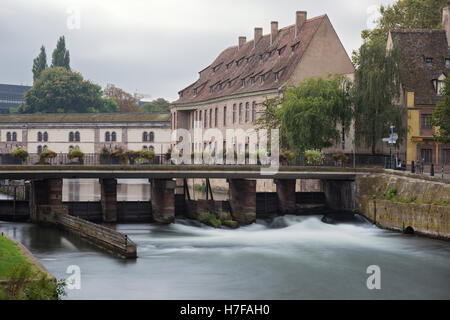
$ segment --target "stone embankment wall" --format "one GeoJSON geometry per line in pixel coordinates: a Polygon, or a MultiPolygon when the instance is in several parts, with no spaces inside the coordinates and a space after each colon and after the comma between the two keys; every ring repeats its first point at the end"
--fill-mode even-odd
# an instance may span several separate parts
{"type": "Polygon", "coordinates": [[[419,234],[435,238],[450,240],[450,184],[445,182],[434,180],[426,180],[414,177],[402,176],[386,174],[369,174],[371,175],[358,176],[356,180],[356,195],[358,206],[358,211],[370,220],[382,228],[400,231],[407,233],[413,232],[419,234]]]}

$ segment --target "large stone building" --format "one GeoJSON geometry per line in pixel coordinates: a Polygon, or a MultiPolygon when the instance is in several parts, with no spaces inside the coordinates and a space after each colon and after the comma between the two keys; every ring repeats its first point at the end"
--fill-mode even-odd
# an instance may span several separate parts
{"type": "Polygon", "coordinates": [[[28,86],[16,85],[4,84],[0,84],[0,113],[10,113],[11,108],[17,108],[20,104],[24,102],[24,94],[32,87],[28,86]]]}
{"type": "MultiPolygon", "coordinates": [[[[327,15],[307,19],[307,13],[299,10],[296,14],[296,23],[280,29],[277,22],[272,22],[269,34],[263,35],[263,28],[254,28],[254,39],[249,41],[244,37],[239,37],[238,44],[225,50],[206,68],[199,72],[199,79],[195,82],[179,92],[179,99],[171,104],[172,120],[172,129],[188,129],[192,136],[196,123],[201,123],[202,129],[217,128],[221,130],[224,138],[226,137],[226,129],[254,129],[253,121],[257,118],[262,103],[266,97],[271,98],[281,95],[287,85],[297,85],[302,80],[312,77],[322,77],[329,73],[345,75],[353,79],[354,67],[327,15]]],[[[353,149],[351,136],[346,138],[345,152],[350,153],[353,149]]],[[[340,144],[328,151],[342,150],[340,144]]],[[[242,152],[244,145],[235,146],[238,152],[242,152]]],[[[199,150],[196,145],[192,145],[193,149],[199,150]]]]}
{"type": "Polygon", "coordinates": [[[405,125],[408,129],[406,137],[401,143],[401,152],[409,165],[414,161],[428,165],[432,163],[439,166],[450,165],[450,144],[437,143],[433,137],[436,129],[431,123],[432,115],[435,106],[441,99],[441,90],[450,69],[450,7],[445,7],[443,14],[443,30],[413,29],[401,29],[391,30],[388,37],[387,46],[388,51],[395,47],[399,47],[402,52],[402,60],[401,65],[403,76],[403,81],[401,90],[400,101],[405,110],[405,125]]]}
{"type": "Polygon", "coordinates": [[[67,154],[72,148],[78,148],[86,154],[97,154],[104,148],[111,150],[121,147],[125,150],[132,150],[153,149],[157,155],[169,151],[171,134],[170,123],[170,114],[140,113],[118,113],[114,114],[46,114],[0,115],[0,154],[8,154],[20,146],[24,148],[31,154],[37,154],[47,148],[57,153],[67,154]]]}

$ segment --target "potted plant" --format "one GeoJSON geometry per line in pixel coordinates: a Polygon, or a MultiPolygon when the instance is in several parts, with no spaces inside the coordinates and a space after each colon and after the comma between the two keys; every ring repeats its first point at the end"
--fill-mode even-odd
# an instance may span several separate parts
{"type": "Polygon", "coordinates": [[[141,153],[140,154],[139,158],[143,161],[147,162],[148,163],[153,163],[153,162],[155,158],[155,154],[153,150],[143,150],[139,152],[141,153]]]}
{"type": "Polygon", "coordinates": [[[103,147],[99,155],[99,159],[101,164],[109,164],[111,159],[111,154],[109,150],[105,147],[103,147]]]}
{"type": "Polygon", "coordinates": [[[125,164],[127,160],[127,156],[126,154],[121,147],[114,150],[114,151],[111,155],[112,160],[113,164],[125,164]]]}
{"type": "Polygon", "coordinates": [[[333,159],[335,162],[343,167],[349,162],[349,157],[343,153],[341,152],[337,153],[332,155],[333,159]]]}
{"type": "Polygon", "coordinates": [[[21,163],[25,162],[28,159],[29,155],[27,151],[21,147],[19,147],[12,152],[12,156],[16,159],[20,161],[21,161],[21,163]]]}
{"type": "Polygon", "coordinates": [[[305,159],[308,165],[315,165],[313,166],[321,165],[323,161],[324,157],[321,151],[317,150],[307,150],[305,153],[305,159]]]}
{"type": "Polygon", "coordinates": [[[279,160],[281,164],[286,165],[290,162],[294,160],[295,157],[293,152],[289,151],[282,151],[279,156],[279,160]]]}
{"type": "Polygon", "coordinates": [[[42,164],[50,164],[46,161],[49,159],[53,159],[57,157],[57,154],[53,151],[49,149],[45,149],[40,155],[39,158],[39,163],[42,164]]]}
{"type": "Polygon", "coordinates": [[[78,159],[79,164],[83,164],[84,162],[84,153],[79,149],[72,149],[67,155],[67,157],[69,160],[78,159]]]}
{"type": "Polygon", "coordinates": [[[130,165],[134,165],[137,159],[139,159],[141,156],[142,151],[134,151],[130,150],[126,152],[126,155],[129,161],[129,163],[130,165]]]}

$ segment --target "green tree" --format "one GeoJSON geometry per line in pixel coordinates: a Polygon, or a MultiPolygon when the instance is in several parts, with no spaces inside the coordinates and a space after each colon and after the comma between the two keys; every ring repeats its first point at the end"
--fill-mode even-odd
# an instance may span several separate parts
{"type": "Polygon", "coordinates": [[[63,67],[67,69],[68,70],[70,70],[70,55],[68,50],[66,50],[65,41],[65,40],[64,36],[61,36],[58,40],[57,45],[52,54],[52,63],[51,67],[63,67]]]}
{"type": "Polygon", "coordinates": [[[343,86],[345,77],[341,76],[331,76],[326,79],[318,78],[307,79],[301,82],[297,88],[290,88],[286,91],[280,112],[281,126],[282,135],[286,138],[288,144],[298,155],[302,155],[306,149],[321,149],[332,146],[335,142],[340,141],[341,131],[338,125],[344,121],[346,130],[348,133],[352,117],[353,111],[346,101],[344,95],[343,86]]]}
{"type": "Polygon", "coordinates": [[[25,104],[20,106],[18,113],[78,113],[101,112],[113,112],[117,111],[117,104],[112,101],[103,99],[101,87],[84,79],[80,73],[74,72],[62,67],[55,67],[44,70],[39,78],[25,95],[25,104]]]}
{"type": "Polygon", "coordinates": [[[162,98],[158,98],[158,99],[152,101],[144,104],[140,107],[140,111],[143,112],[170,112],[170,107],[169,109],[170,102],[162,98]]]}
{"type": "Polygon", "coordinates": [[[433,114],[433,125],[440,128],[434,135],[436,141],[444,143],[450,143],[450,78],[446,78],[445,82],[445,86],[442,93],[444,98],[438,103],[434,109],[433,114]]]}
{"type": "Polygon", "coordinates": [[[400,96],[401,72],[400,66],[401,58],[401,53],[400,49],[396,48],[387,53],[385,43],[379,40],[374,42],[366,41],[359,50],[357,63],[355,73],[355,79],[352,93],[355,111],[355,129],[356,143],[360,146],[370,147],[374,155],[376,151],[376,144],[389,134],[391,125],[395,125],[400,140],[406,131],[403,124],[404,113],[402,108],[394,103],[400,96]]]}
{"type": "Polygon", "coordinates": [[[437,29],[442,27],[442,9],[446,6],[450,4],[449,0],[398,0],[395,4],[387,6],[388,7],[381,6],[380,9],[381,16],[377,22],[377,27],[373,30],[364,30],[362,33],[362,39],[373,41],[380,40],[386,42],[389,30],[397,28],[430,29],[437,29]]]}
{"type": "Polygon", "coordinates": [[[136,99],[132,95],[121,89],[111,84],[108,84],[104,91],[104,97],[114,99],[118,106],[118,111],[123,113],[130,112],[139,112],[139,107],[136,102],[136,99]]]}
{"type": "Polygon", "coordinates": [[[41,45],[40,54],[34,59],[32,68],[33,76],[33,81],[36,81],[39,77],[43,70],[44,71],[47,67],[47,60],[46,56],[45,47],[41,45]]]}

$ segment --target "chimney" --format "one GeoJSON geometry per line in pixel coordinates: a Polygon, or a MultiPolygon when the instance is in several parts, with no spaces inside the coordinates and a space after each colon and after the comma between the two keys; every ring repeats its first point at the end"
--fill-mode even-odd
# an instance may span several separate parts
{"type": "Polygon", "coordinates": [[[263,28],[255,28],[254,31],[254,47],[256,47],[256,43],[259,41],[263,34],[263,28]]]}
{"type": "Polygon", "coordinates": [[[448,6],[443,8],[442,26],[446,33],[447,41],[449,48],[450,46],[450,6],[448,6]]]}
{"type": "Polygon", "coordinates": [[[297,11],[296,14],[296,22],[295,37],[297,37],[300,33],[300,31],[304,23],[307,19],[307,12],[305,11],[297,11]]]}
{"type": "Polygon", "coordinates": [[[244,36],[240,36],[238,42],[238,49],[242,49],[241,48],[246,42],[246,37],[244,36]]]}
{"type": "Polygon", "coordinates": [[[271,38],[270,44],[273,44],[278,34],[278,22],[276,21],[272,21],[271,24],[271,36],[270,40],[271,38]]]}

